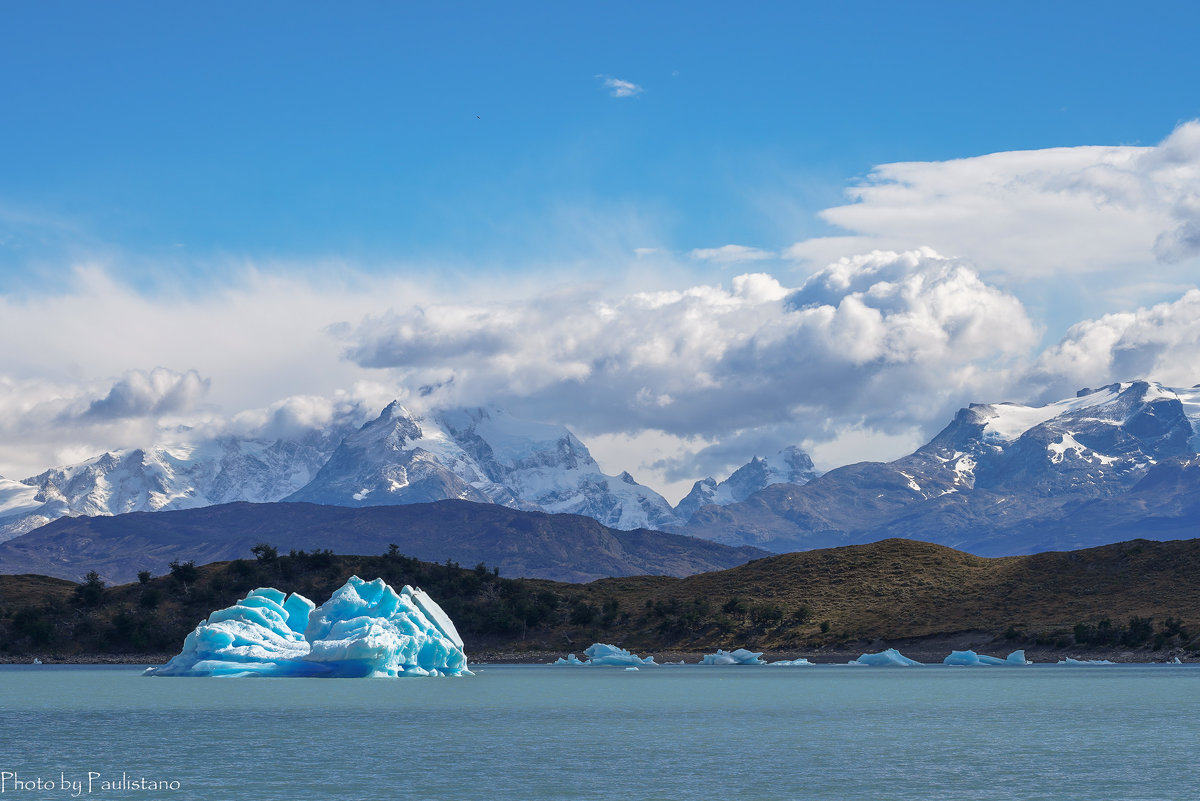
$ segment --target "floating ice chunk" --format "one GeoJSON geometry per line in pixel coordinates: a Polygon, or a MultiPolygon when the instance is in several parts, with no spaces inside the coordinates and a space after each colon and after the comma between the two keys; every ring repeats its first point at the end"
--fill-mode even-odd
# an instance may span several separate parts
{"type": "Polygon", "coordinates": [[[1061,660],[1056,664],[1077,665],[1109,665],[1116,664],[1108,660],[1082,660],[1068,657],[1063,660],[1061,660]]]}
{"type": "MultiPolygon", "coordinates": [[[[1168,664],[1183,664],[1179,657],[1175,656],[1171,662],[1168,664]]],[[[35,663],[41,663],[36,661],[35,659],[35,663]]]]}
{"type": "Polygon", "coordinates": [[[796,667],[801,666],[813,666],[814,663],[811,662],[805,658],[800,658],[793,660],[780,660],[767,663],[772,666],[796,667]]]}
{"type": "Polygon", "coordinates": [[[978,654],[972,650],[954,651],[942,661],[947,665],[962,665],[966,666],[985,665],[1024,665],[1029,664],[1025,658],[1023,650],[1014,651],[1007,658],[1003,659],[996,657],[978,654]]]}
{"type": "Polygon", "coordinates": [[[406,586],[398,594],[380,578],[369,583],[354,575],[319,608],[302,596],[285,594],[273,588],[257,588],[234,606],[214,612],[186,638],[182,652],[163,666],[146,670],[148,676],[326,676],[331,677],[469,675],[461,640],[445,613],[423,591],[406,586]]]}
{"type": "Polygon", "coordinates": [[[703,657],[700,664],[707,665],[761,665],[766,663],[761,659],[762,652],[752,652],[742,647],[730,652],[719,649],[713,654],[708,654],[703,657]]]}
{"type": "Polygon", "coordinates": [[[623,669],[627,672],[631,671],[635,672],[639,671],[639,668],[634,666],[630,666],[623,669]]]}
{"type": "Polygon", "coordinates": [[[653,656],[641,658],[624,649],[609,644],[595,643],[586,649],[584,653],[588,658],[586,664],[591,665],[622,666],[655,665],[653,656]]]}
{"type": "Polygon", "coordinates": [[[574,653],[570,653],[566,659],[559,658],[551,664],[558,665],[572,665],[581,666],[586,664],[586,663],[578,659],[574,653]]]}
{"type": "Polygon", "coordinates": [[[1025,665],[1029,665],[1033,663],[1025,658],[1025,650],[1021,649],[1012,652],[1005,658],[1005,664],[1025,665]]]}
{"type": "Polygon", "coordinates": [[[870,654],[862,654],[857,660],[853,660],[850,664],[874,666],[907,666],[920,665],[921,663],[903,656],[898,650],[891,648],[882,652],[870,654]]]}

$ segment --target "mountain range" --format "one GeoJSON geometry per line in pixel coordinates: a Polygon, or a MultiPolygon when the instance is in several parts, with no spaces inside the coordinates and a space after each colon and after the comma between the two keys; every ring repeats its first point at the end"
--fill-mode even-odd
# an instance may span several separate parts
{"type": "Polygon", "coordinates": [[[519,419],[503,410],[479,408],[440,410],[418,415],[394,402],[366,424],[344,415],[325,428],[286,438],[224,435],[197,441],[112,451],[73,465],[55,467],[20,481],[0,478],[0,542],[26,533],[59,518],[192,509],[230,502],[300,502],[353,507],[420,503],[453,499],[496,504],[519,510],[586,515],[615,530],[660,529],[683,524],[701,504],[735,502],[777,481],[802,482],[816,473],[808,456],[792,446],[767,459],[756,458],[721,483],[709,478],[699,481],[678,508],[625,472],[617,476],[604,474],[584,444],[565,427],[519,419]]]}
{"type": "Polygon", "coordinates": [[[749,545],[777,552],[868,542],[896,536],[930,541],[988,556],[1085,547],[1142,536],[1168,538],[1200,536],[1200,387],[1184,389],[1139,380],[1079,391],[1076,396],[1038,406],[1009,403],[971,404],[928,443],[896,461],[856,463],[819,474],[808,455],[792,445],[750,461],[722,481],[705,477],[675,506],[627,473],[605,475],[580,439],[563,426],[522,420],[495,408],[446,409],[417,414],[394,402],[371,420],[342,416],[323,428],[288,437],[226,435],[185,443],[115,451],[18,481],[0,479],[0,541],[22,536],[58,518],[191,509],[233,502],[296,502],[349,507],[413,504],[455,499],[525,511],[584,515],[616,530],[659,529],[737,546],[749,545]]]}
{"type": "Polygon", "coordinates": [[[1170,539],[1200,536],[1200,387],[1173,389],[1142,380],[1080,391],[1075,397],[1039,406],[1015,404],[974,404],[960,411],[942,431],[914,453],[889,463],[865,462],[834,469],[800,486],[778,483],[730,505],[702,507],[677,531],[732,544],[751,544],[779,552],[870,542],[892,537],[920,539],[987,556],[1080,548],[1140,537],[1170,539]]]}
{"type": "Polygon", "coordinates": [[[455,562],[470,567],[482,562],[505,576],[583,582],[610,576],[651,575],[683,576],[731,567],[770,553],[750,546],[733,546],[647,529],[624,531],[611,529],[586,516],[522,511],[491,503],[452,501],[352,508],[314,505],[302,502],[262,504],[235,503],[156,513],[137,512],[113,516],[65,517],[0,545],[0,573],[38,574],[77,580],[93,569],[107,582],[130,582],[143,570],[157,576],[167,573],[171,562],[202,564],[248,558],[256,544],[268,544],[280,552],[333,550],[343,554],[379,555],[391,550],[429,562],[455,562]]]}

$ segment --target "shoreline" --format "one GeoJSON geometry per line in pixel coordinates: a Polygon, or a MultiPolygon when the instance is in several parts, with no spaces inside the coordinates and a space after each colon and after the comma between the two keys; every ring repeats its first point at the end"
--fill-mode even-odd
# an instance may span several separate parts
{"type": "MultiPolygon", "coordinates": [[[[762,658],[769,662],[804,658],[815,664],[844,664],[866,653],[876,653],[893,646],[905,656],[924,664],[940,664],[951,651],[968,649],[915,644],[891,643],[872,643],[861,647],[846,647],[806,650],[764,650],[762,658]]],[[[1200,663],[1196,655],[1174,650],[1079,648],[1055,648],[1043,646],[1025,647],[1026,658],[1035,664],[1053,664],[1069,657],[1081,660],[1107,660],[1114,663],[1131,664],[1170,663],[1176,656],[1184,663],[1200,663]]],[[[32,665],[35,658],[45,665],[162,665],[178,654],[171,653],[116,654],[56,654],[50,653],[0,654],[0,665],[32,665]]],[[[513,664],[520,665],[549,664],[572,653],[581,658],[583,649],[573,651],[534,649],[525,650],[482,649],[468,653],[468,665],[513,664]]],[[[653,656],[658,664],[685,662],[690,664],[699,663],[704,656],[714,650],[681,650],[677,649],[647,650],[629,649],[639,656],[653,656]]],[[[1004,657],[1020,647],[1001,648],[988,647],[971,649],[982,655],[1004,657]]],[[[738,646],[730,646],[724,650],[735,650],[738,646]]]]}

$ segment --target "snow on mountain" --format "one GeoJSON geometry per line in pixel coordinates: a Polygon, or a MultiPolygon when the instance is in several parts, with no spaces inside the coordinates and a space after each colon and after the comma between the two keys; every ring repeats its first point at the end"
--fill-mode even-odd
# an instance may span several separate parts
{"type": "Polygon", "coordinates": [[[127,512],[184,509],[236,501],[273,502],[309,483],[347,432],[359,422],[351,417],[334,421],[328,428],[308,432],[291,439],[264,439],[224,435],[191,443],[112,451],[74,465],[57,467],[18,482],[0,480],[0,541],[8,540],[62,516],[122,514],[127,512]]]}
{"type": "Polygon", "coordinates": [[[953,422],[914,455],[898,461],[918,468],[940,491],[951,492],[973,488],[997,490],[1017,486],[1041,496],[1077,493],[1103,496],[1127,487],[1161,459],[1194,455],[1200,442],[1200,388],[1175,389],[1142,380],[1080,391],[1077,396],[1036,407],[1017,404],[974,404],[960,411],[953,422]]]}
{"type": "Polygon", "coordinates": [[[499,409],[455,409],[416,415],[394,402],[377,418],[346,439],[310,484],[289,496],[285,500],[352,506],[413,503],[453,498],[496,503],[520,509],[583,514],[615,529],[654,528],[677,521],[668,503],[654,491],[637,483],[626,473],[618,477],[604,475],[584,445],[564,427],[520,420],[499,409]]]}
{"type": "Polygon", "coordinates": [[[918,451],[889,463],[866,462],[837,468],[800,487],[771,486],[741,503],[700,508],[680,531],[730,544],[751,544],[780,551],[868,542],[890,536],[914,537],[986,555],[1033,552],[1058,547],[1083,547],[1149,533],[1188,528],[1186,499],[1200,492],[1194,468],[1200,442],[1200,387],[1170,388],[1143,380],[1081,390],[1077,396],[1039,406],[1009,403],[973,404],[959,411],[947,426],[918,451]],[[1065,535],[1075,513],[1099,514],[1104,508],[1104,532],[1065,535]],[[1153,518],[1158,529],[1138,528],[1138,521],[1153,518]]]}
{"type": "Polygon", "coordinates": [[[56,501],[46,502],[38,498],[38,490],[26,484],[0,477],[0,542],[27,532],[63,515],[64,504],[56,501]]]}
{"type": "Polygon", "coordinates": [[[751,461],[736,470],[725,480],[718,483],[712,476],[698,481],[674,509],[680,520],[686,521],[702,506],[711,504],[723,506],[744,500],[759,491],[774,484],[785,483],[803,485],[818,475],[810,457],[796,446],[787,446],[768,458],[753,457],[751,461]]]}

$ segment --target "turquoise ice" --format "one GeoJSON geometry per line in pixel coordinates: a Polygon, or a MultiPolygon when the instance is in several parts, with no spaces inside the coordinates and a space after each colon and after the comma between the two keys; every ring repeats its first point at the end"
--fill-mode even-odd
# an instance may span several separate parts
{"type": "Polygon", "coordinates": [[[303,596],[269,588],[255,589],[234,606],[214,612],[186,637],[182,651],[165,665],[145,671],[150,676],[279,676],[372,677],[469,675],[462,640],[449,617],[423,590],[405,585],[398,593],[381,579],[367,582],[354,575],[319,608],[303,596]]]}

